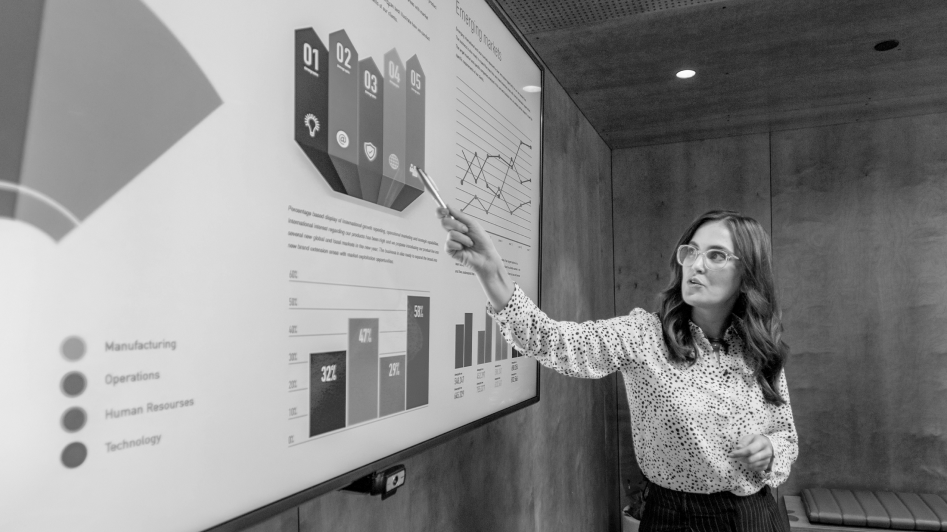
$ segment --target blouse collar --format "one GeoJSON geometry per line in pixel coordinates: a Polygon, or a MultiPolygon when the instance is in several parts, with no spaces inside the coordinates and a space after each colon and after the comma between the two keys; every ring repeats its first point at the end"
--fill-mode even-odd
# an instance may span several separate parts
{"type": "MultiPolygon", "coordinates": [[[[725,344],[732,345],[733,340],[737,337],[738,333],[735,324],[738,318],[732,315],[730,324],[726,330],[722,339],[725,344]]],[[[689,320],[689,326],[693,338],[699,342],[705,341],[709,344],[709,338],[698,325],[696,325],[693,321],[689,320]]]]}

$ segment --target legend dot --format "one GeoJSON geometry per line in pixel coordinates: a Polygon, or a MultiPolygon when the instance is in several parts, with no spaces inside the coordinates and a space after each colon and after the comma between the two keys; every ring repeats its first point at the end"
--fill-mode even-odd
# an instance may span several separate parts
{"type": "Polygon", "coordinates": [[[63,377],[61,384],[61,388],[64,394],[71,397],[75,397],[82,394],[86,387],[86,379],[83,374],[76,372],[70,372],[63,377]]]}
{"type": "Polygon", "coordinates": [[[64,449],[61,456],[62,464],[68,468],[75,468],[81,465],[85,460],[88,454],[87,449],[84,444],[77,442],[73,442],[64,449]]]}
{"type": "Polygon", "coordinates": [[[80,338],[76,336],[71,336],[64,340],[61,346],[61,353],[67,360],[74,361],[81,359],[86,353],[86,346],[84,341],[80,338]]]}
{"type": "Polygon", "coordinates": [[[87,417],[85,412],[82,408],[74,407],[69,409],[63,414],[61,422],[64,429],[68,432],[76,432],[82,429],[86,423],[87,417]]]}

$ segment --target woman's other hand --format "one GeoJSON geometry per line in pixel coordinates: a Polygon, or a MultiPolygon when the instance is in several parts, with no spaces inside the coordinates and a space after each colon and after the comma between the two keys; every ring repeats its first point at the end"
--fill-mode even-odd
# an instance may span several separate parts
{"type": "Polygon", "coordinates": [[[730,458],[735,459],[743,463],[752,471],[761,472],[769,469],[774,453],[772,445],[770,441],[766,436],[758,434],[745,435],[740,438],[737,443],[737,448],[732,451],[729,455],[730,458]]]}

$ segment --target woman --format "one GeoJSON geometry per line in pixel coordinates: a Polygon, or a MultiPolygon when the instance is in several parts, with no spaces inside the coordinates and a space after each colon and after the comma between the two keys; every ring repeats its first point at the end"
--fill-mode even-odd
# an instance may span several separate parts
{"type": "Polygon", "coordinates": [[[731,211],[711,211],[696,219],[681,237],[671,262],[673,280],[662,294],[661,312],[653,314],[637,308],[627,316],[579,324],[551,320],[510,280],[497,250],[480,224],[457,210],[437,209],[443,228],[448,231],[446,251],[476,274],[490,302],[488,309],[509,341],[542,364],[570,377],[599,378],[621,370],[627,389],[637,461],[650,483],[640,531],[718,530],[756,532],[788,530],[788,522],[778,512],[770,490],[786,480],[799,451],[784,372],[788,348],[781,338],[782,331],[773,278],[769,237],[757,221],[731,211]]]}

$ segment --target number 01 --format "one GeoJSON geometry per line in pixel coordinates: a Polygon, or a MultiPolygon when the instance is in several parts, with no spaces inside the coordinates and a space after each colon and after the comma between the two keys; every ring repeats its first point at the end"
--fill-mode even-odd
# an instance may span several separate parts
{"type": "Polygon", "coordinates": [[[313,69],[318,71],[319,67],[319,50],[314,48],[308,43],[304,43],[303,50],[303,59],[305,64],[313,69]]]}

